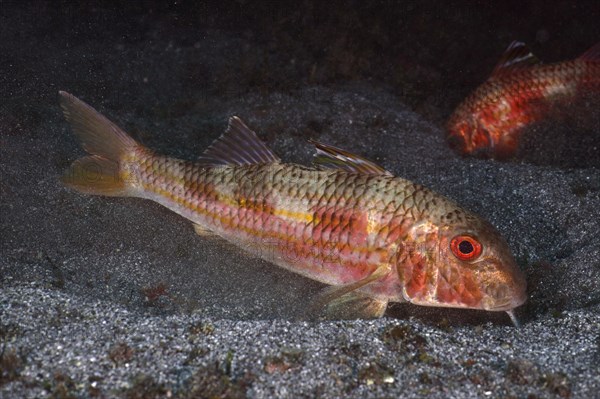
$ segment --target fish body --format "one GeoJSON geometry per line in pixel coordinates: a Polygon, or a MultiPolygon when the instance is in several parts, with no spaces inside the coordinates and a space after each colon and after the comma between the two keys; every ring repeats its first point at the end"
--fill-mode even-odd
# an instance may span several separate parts
{"type": "Polygon", "coordinates": [[[90,155],[75,161],[62,180],[69,186],[88,194],[140,197],[158,202],[193,222],[199,234],[215,234],[283,268],[332,286],[314,301],[333,310],[361,317],[381,317],[388,302],[408,301],[421,305],[508,311],[525,302],[525,279],[515,262],[505,241],[490,224],[444,197],[422,186],[393,175],[367,160],[327,145],[316,143],[319,169],[281,162],[238,117],[231,118],[228,131],[207,150],[198,162],[190,162],[159,155],[137,143],[119,128],[92,108],[69,94],[61,92],[61,103],[68,119],[90,155]]]}
{"type": "Polygon", "coordinates": [[[463,154],[504,159],[514,155],[518,147],[521,134],[524,128],[547,117],[551,113],[559,111],[561,107],[575,100],[577,96],[600,92],[600,42],[577,59],[553,64],[541,64],[522,42],[513,42],[508,48],[488,80],[481,85],[462,102],[449,119],[447,126],[449,144],[463,154]]]}

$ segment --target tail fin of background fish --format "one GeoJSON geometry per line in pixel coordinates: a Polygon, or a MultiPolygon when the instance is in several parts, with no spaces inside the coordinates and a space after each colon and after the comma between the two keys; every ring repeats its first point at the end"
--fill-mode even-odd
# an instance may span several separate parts
{"type": "Polygon", "coordinates": [[[144,148],[125,132],[90,106],[68,93],[60,91],[60,103],[66,119],[81,142],[82,146],[90,155],[76,160],[64,174],[62,180],[65,184],[81,192],[89,194],[111,196],[129,196],[133,194],[119,168],[125,157],[137,149],[144,148]]]}
{"type": "Polygon", "coordinates": [[[579,57],[579,59],[589,62],[600,62],[600,42],[598,42],[591,48],[579,57]]]}

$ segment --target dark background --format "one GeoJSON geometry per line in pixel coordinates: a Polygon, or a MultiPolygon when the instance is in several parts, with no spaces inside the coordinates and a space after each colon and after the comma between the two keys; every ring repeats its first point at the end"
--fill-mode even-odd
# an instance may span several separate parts
{"type": "MultiPolygon", "coordinates": [[[[541,60],[552,62],[575,58],[597,42],[599,34],[600,7],[597,1],[370,1],[339,1],[257,2],[239,0],[216,2],[131,1],[127,2],[86,2],[62,1],[0,2],[0,10],[11,24],[21,24],[22,28],[16,31],[3,24],[1,41],[19,41],[24,49],[33,41],[42,41],[60,49],[88,41],[121,44],[169,40],[176,46],[191,46],[208,30],[222,30],[236,34],[257,45],[240,51],[247,52],[241,63],[222,73],[221,81],[215,82],[215,89],[227,93],[236,85],[244,90],[287,90],[310,84],[331,84],[356,80],[369,80],[376,84],[389,86],[417,111],[441,123],[464,97],[486,78],[508,44],[514,40],[525,41],[541,60]]],[[[39,53],[6,54],[1,65],[27,71],[32,62],[40,62],[39,53]]],[[[202,60],[198,60],[197,68],[190,68],[188,85],[205,85],[202,60]]],[[[91,74],[97,66],[90,65],[91,74]]],[[[123,59],[125,64],[133,60],[123,59]]]]}

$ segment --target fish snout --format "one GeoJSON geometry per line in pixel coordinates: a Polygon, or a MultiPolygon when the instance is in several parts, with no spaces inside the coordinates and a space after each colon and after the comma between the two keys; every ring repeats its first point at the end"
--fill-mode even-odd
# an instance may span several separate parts
{"type": "Polygon", "coordinates": [[[460,153],[465,153],[466,151],[466,142],[465,137],[457,133],[455,133],[451,131],[447,138],[447,140],[448,144],[451,149],[460,153]]]}
{"type": "Polygon", "coordinates": [[[512,281],[499,283],[495,285],[488,287],[487,294],[489,295],[483,301],[483,306],[485,310],[494,311],[507,311],[515,308],[525,303],[527,299],[526,286],[524,276],[519,275],[512,281]]]}
{"type": "Polygon", "coordinates": [[[492,135],[484,126],[477,122],[473,123],[462,121],[460,123],[449,124],[447,140],[449,146],[454,150],[464,155],[474,156],[480,158],[490,158],[493,152],[495,144],[492,135]]]}
{"type": "Polygon", "coordinates": [[[456,111],[451,117],[446,125],[447,136],[446,137],[449,147],[459,153],[464,155],[470,152],[471,140],[471,135],[472,129],[470,125],[469,120],[464,118],[463,112],[456,111]]]}
{"type": "Polygon", "coordinates": [[[493,157],[493,153],[491,148],[489,147],[478,147],[473,149],[470,155],[476,158],[484,159],[488,159],[493,157]]]}

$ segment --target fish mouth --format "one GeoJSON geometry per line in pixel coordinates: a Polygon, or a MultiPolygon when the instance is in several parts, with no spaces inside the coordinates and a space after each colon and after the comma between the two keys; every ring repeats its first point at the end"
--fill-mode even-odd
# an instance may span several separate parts
{"type": "Polygon", "coordinates": [[[490,311],[509,311],[518,307],[525,303],[526,299],[526,295],[525,297],[518,297],[507,300],[498,304],[497,303],[492,306],[488,306],[483,309],[490,311]]]}
{"type": "Polygon", "coordinates": [[[474,157],[484,159],[493,158],[496,150],[496,143],[492,134],[488,129],[480,126],[471,134],[470,142],[470,155],[474,157]]]}
{"type": "Polygon", "coordinates": [[[505,311],[510,310],[516,307],[517,306],[512,306],[512,301],[509,301],[505,302],[501,303],[503,304],[492,306],[494,307],[486,307],[485,310],[490,311],[505,311]]]}
{"type": "Polygon", "coordinates": [[[464,153],[467,152],[466,146],[466,142],[465,138],[461,135],[457,133],[453,132],[449,132],[451,133],[447,136],[447,141],[450,148],[458,152],[464,153]]]}
{"type": "Polygon", "coordinates": [[[525,303],[527,299],[526,291],[518,284],[504,284],[496,288],[496,295],[498,296],[491,295],[484,300],[483,306],[485,310],[492,311],[508,311],[518,307],[525,303]]]}
{"type": "Polygon", "coordinates": [[[476,158],[484,159],[488,159],[493,157],[493,152],[492,148],[488,147],[478,147],[480,148],[475,148],[471,153],[472,156],[476,158]]]}

